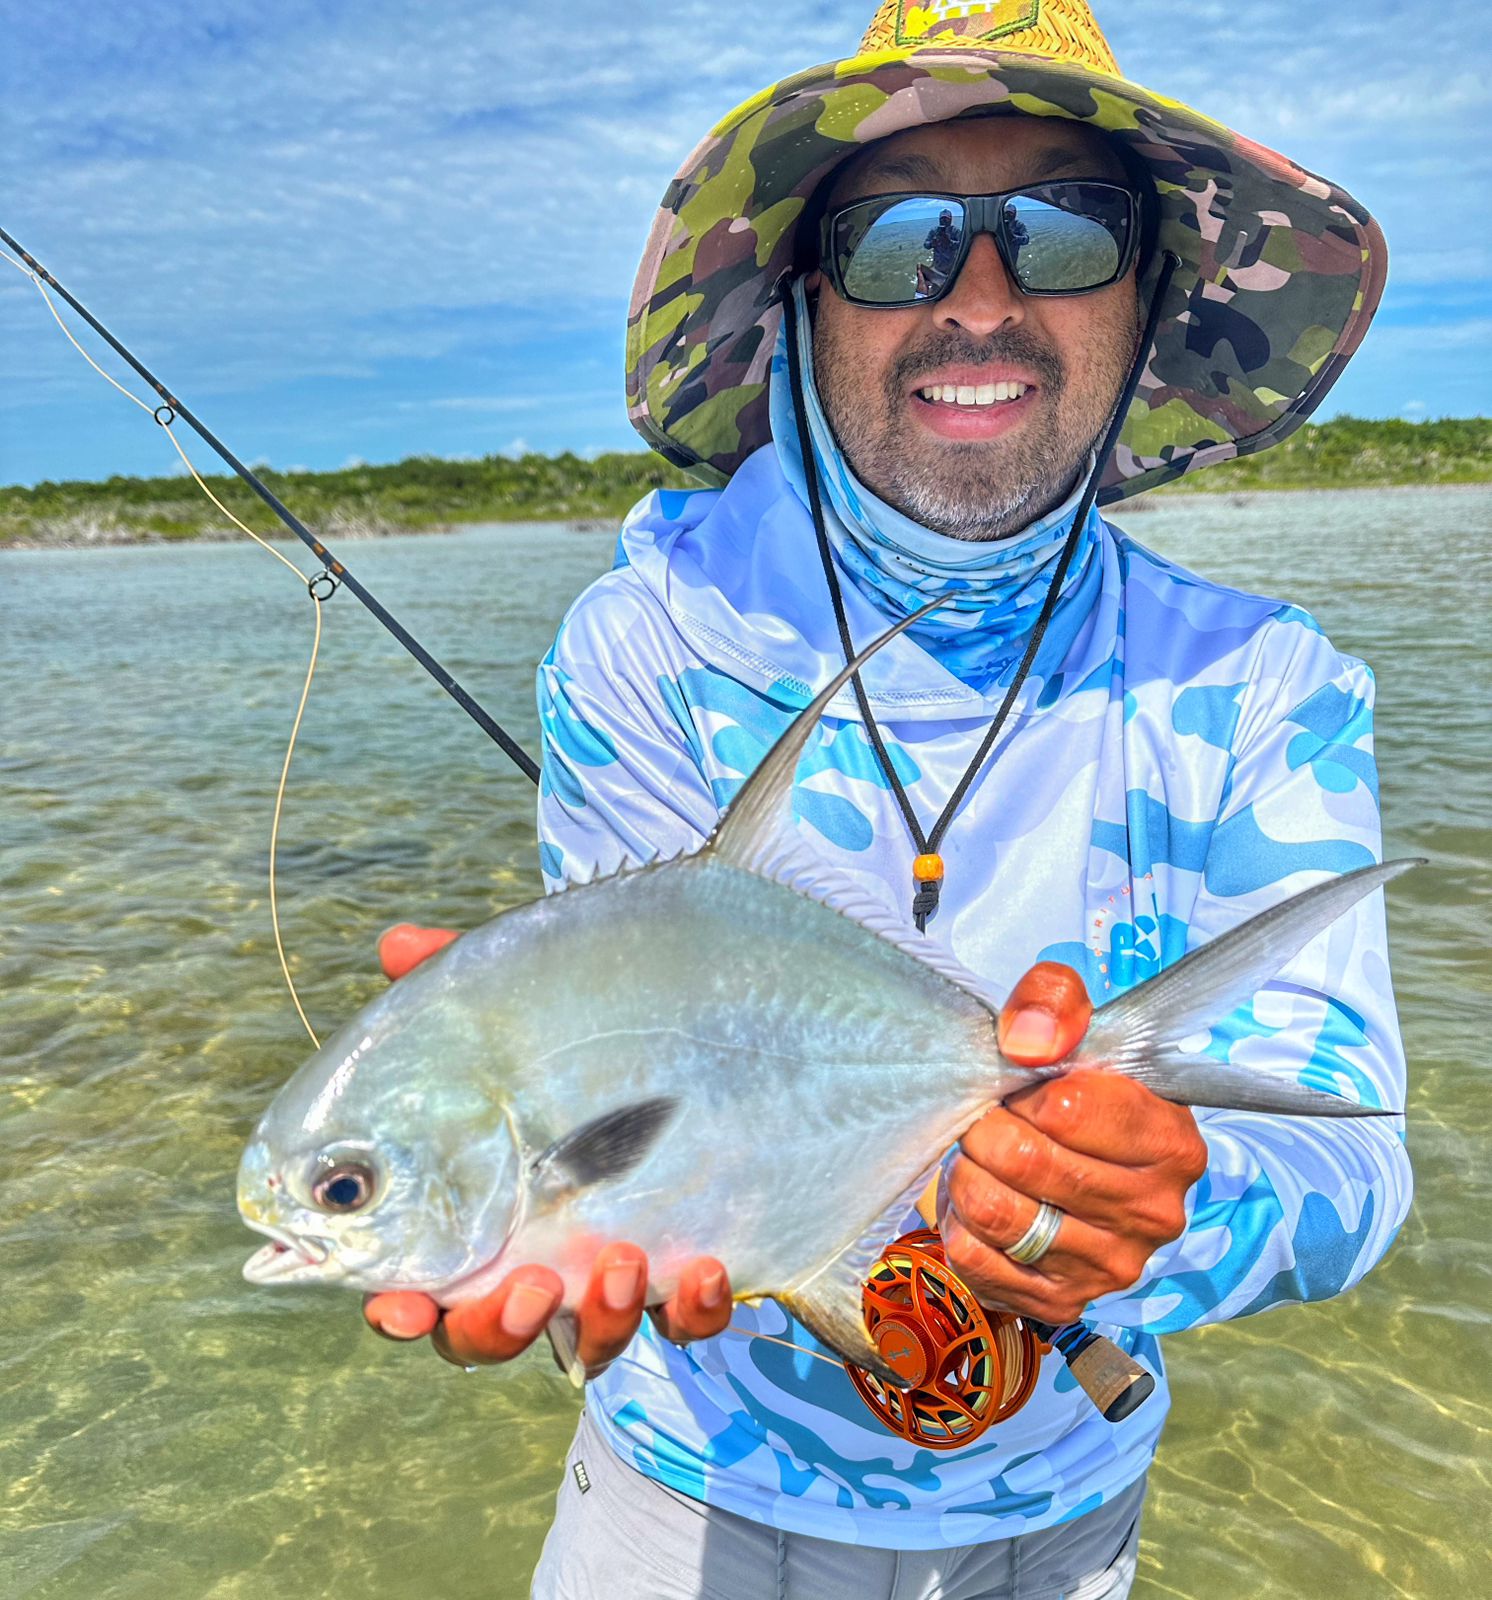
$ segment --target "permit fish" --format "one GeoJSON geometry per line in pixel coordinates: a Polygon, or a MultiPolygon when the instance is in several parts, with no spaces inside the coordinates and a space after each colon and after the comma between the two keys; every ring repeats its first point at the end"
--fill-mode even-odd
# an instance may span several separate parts
{"type": "Polygon", "coordinates": [[[550,1334],[574,1374],[574,1314],[599,1246],[625,1238],[648,1252],[648,1303],[665,1301],[689,1259],[709,1253],[725,1262],[737,1300],[777,1299],[839,1356],[900,1387],[861,1320],[861,1283],[946,1151],[987,1108],[1018,1090],[1080,1066],[1123,1073],[1176,1102],[1294,1115],[1357,1116],[1384,1112],[1184,1048],[1236,1007],[1348,908],[1418,862],[1372,865],[1313,887],[1257,915],[1097,1010],[1081,1043],[1058,1065],[1031,1070],[1005,1060],[995,1042],[1002,996],[793,837],[790,794],[797,764],[831,699],[866,660],[921,612],[883,634],[798,714],[700,848],[508,910],[449,945],[376,998],[296,1071],[265,1112],[242,1158],[237,1198],[244,1221],[270,1238],[243,1269],[251,1282],[420,1290],[447,1307],[486,1293],[516,1264],[548,1264],[566,1285],[550,1334]]]}

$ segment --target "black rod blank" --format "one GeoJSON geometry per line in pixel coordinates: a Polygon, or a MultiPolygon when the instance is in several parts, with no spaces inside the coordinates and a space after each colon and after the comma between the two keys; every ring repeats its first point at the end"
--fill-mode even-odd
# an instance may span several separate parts
{"type": "MultiPolygon", "coordinates": [[[[2,226],[0,239],[31,271],[59,295],[149,385],[173,414],[180,416],[315,555],[338,584],[344,584],[467,713],[532,782],[539,783],[539,765],[474,698],[437,659],[432,656],[377,599],[276,496],[249,467],[244,464],[101,323],[89,310],[33,258],[2,226]]],[[[157,420],[169,427],[170,417],[162,419],[157,411],[157,420]]]]}

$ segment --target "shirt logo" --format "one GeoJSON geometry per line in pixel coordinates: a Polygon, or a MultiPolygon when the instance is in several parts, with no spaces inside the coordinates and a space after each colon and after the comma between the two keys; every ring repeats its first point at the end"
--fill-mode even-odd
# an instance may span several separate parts
{"type": "Polygon", "coordinates": [[[966,45],[985,43],[1035,26],[1040,14],[1041,0],[958,0],[957,0],[899,0],[896,21],[896,43],[904,47],[931,41],[948,24],[972,22],[971,26],[951,29],[958,43],[966,45]]]}

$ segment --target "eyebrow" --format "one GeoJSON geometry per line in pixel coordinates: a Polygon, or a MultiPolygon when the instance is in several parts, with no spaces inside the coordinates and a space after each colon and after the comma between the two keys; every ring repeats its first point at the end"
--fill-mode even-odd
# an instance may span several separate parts
{"type": "MultiPolygon", "coordinates": [[[[894,180],[938,190],[946,187],[943,170],[930,158],[914,152],[876,157],[860,174],[861,181],[894,180]]],[[[1107,164],[1090,152],[1069,150],[1053,146],[1037,154],[1026,183],[1039,182],[1068,170],[1084,171],[1109,181],[1105,172],[1107,164]]]]}
{"type": "Polygon", "coordinates": [[[904,154],[880,156],[873,160],[860,176],[867,179],[900,179],[907,182],[933,186],[940,182],[942,175],[938,165],[928,157],[909,152],[904,154]]]}
{"type": "Polygon", "coordinates": [[[1038,157],[1033,174],[1034,180],[1041,180],[1068,169],[1085,168],[1096,171],[1105,164],[1086,152],[1078,152],[1052,147],[1038,157]]]}

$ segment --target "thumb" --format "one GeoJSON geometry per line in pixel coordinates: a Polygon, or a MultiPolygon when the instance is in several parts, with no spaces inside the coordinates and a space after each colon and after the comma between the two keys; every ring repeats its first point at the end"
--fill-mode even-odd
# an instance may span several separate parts
{"type": "Polygon", "coordinates": [[[1074,1049],[1086,1031],[1093,1008],[1079,973],[1063,963],[1049,961],[1038,963],[1021,978],[1000,1013],[997,1037],[999,1048],[1009,1061],[1021,1066],[1042,1066],[1058,1061],[1074,1049]]]}
{"type": "Polygon", "coordinates": [[[457,930],[422,927],[402,922],[387,929],[377,940],[377,955],[384,974],[392,980],[403,976],[423,961],[459,937],[457,930]]]}

